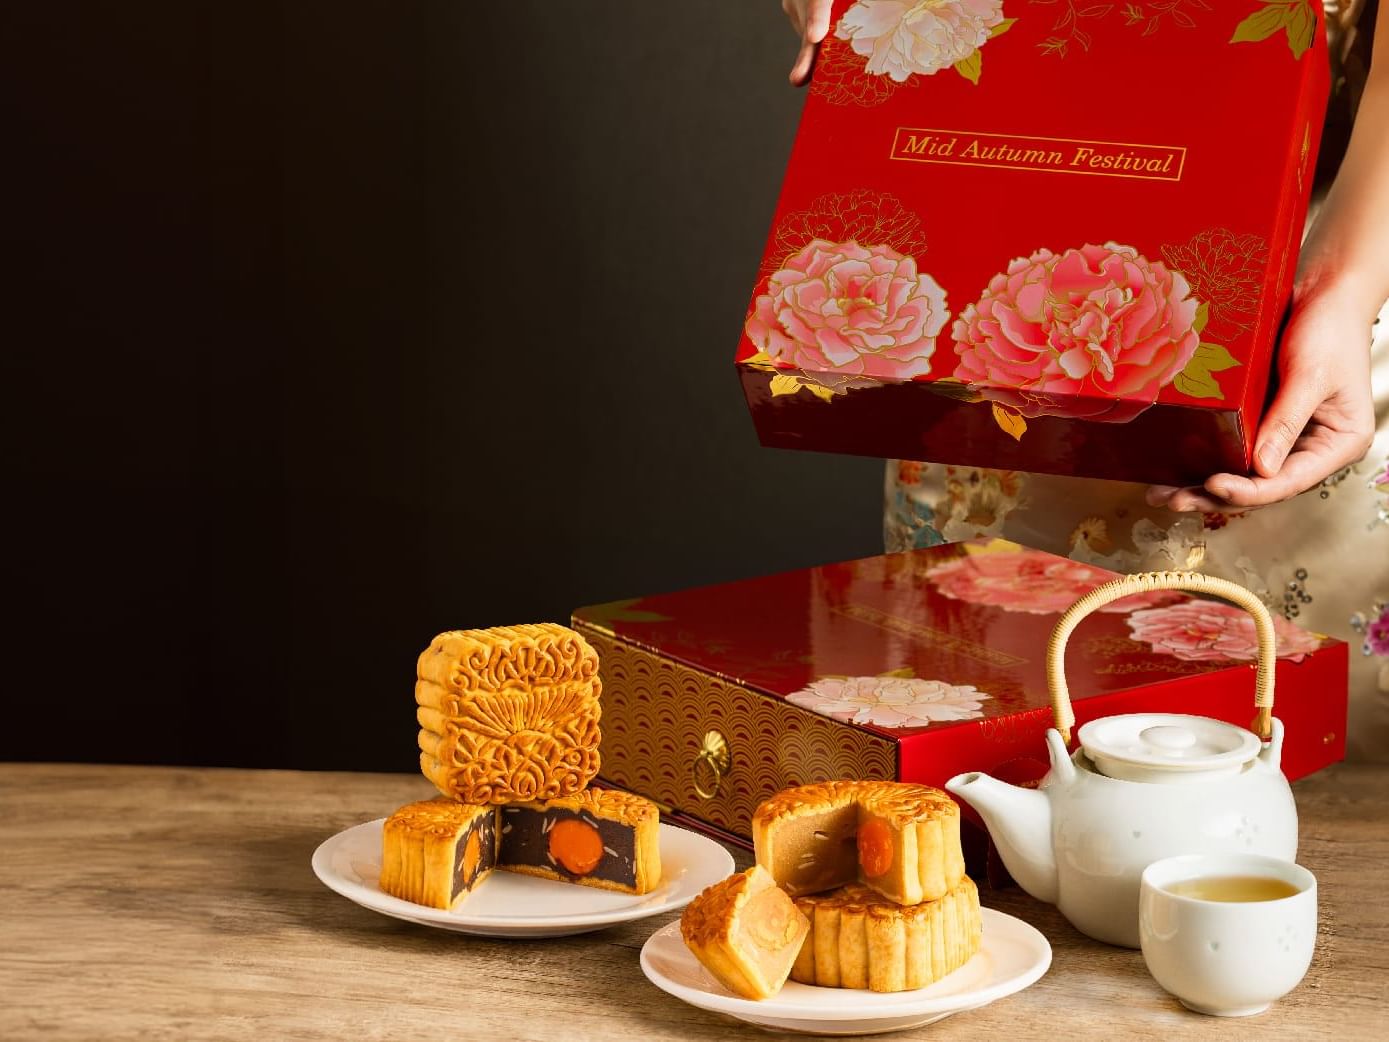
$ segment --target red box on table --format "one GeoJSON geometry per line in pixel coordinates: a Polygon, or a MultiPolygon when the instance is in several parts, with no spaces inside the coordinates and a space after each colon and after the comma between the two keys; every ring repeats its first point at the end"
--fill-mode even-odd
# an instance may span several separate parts
{"type": "MultiPolygon", "coordinates": [[[[833,778],[895,779],[938,785],[957,773],[982,769],[1018,783],[1039,779],[1048,768],[1043,735],[1053,722],[1044,670],[1047,642],[1062,611],[1115,573],[1000,540],[975,540],[579,609],[572,623],[598,650],[602,685],[602,779],[656,800],[670,817],[746,843],[755,806],[784,787],[833,778]]],[[[1253,620],[1236,606],[1170,592],[1122,600],[1082,620],[1071,639],[1065,669],[1078,725],[1098,717],[1140,711],[1191,713],[1248,726],[1253,718],[1256,641],[1253,620]]],[[[1285,724],[1282,770],[1293,780],[1343,758],[1347,712],[1347,646],[1276,618],[1279,640],[1274,713],[1285,724]]]]}
{"type": "Polygon", "coordinates": [[[736,358],[760,440],[772,446],[1181,485],[1198,483],[1216,471],[1247,472],[1303,227],[1330,78],[1319,5],[1309,0],[1179,0],[1160,4],[1069,0],[837,0],[815,70],[736,358]]]}

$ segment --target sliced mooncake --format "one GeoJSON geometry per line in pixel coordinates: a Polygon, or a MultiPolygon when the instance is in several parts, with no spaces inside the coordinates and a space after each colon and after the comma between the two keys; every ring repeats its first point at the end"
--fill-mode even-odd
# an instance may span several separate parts
{"type": "Polygon", "coordinates": [[[726,988],[743,997],[760,1000],[774,996],[785,983],[810,928],[810,922],[765,870],[755,865],[704,890],[684,911],[681,918],[681,936],[692,953],[726,988]]]}
{"type": "Polygon", "coordinates": [[[496,863],[498,833],[495,808],[437,799],[405,805],[392,814],[383,825],[382,867],[378,883],[384,892],[411,902],[447,910],[455,907],[492,869],[496,863]]]}
{"type": "Polygon", "coordinates": [[[942,897],[964,878],[959,807],[945,791],[917,784],[882,781],[830,781],[784,790],[757,807],[752,822],[756,859],[792,897],[820,892],[852,882],[861,882],[895,903],[909,905],[942,897]]]}
{"type": "Polygon", "coordinates": [[[498,869],[601,888],[644,894],[655,888],[661,880],[659,844],[659,810],[647,799],[617,790],[591,788],[572,795],[539,802],[505,805],[500,808],[500,847],[498,869]]]}
{"type": "Polygon", "coordinates": [[[936,900],[905,906],[889,900],[864,885],[853,883],[829,892],[795,899],[795,906],[811,921],[811,928],[789,975],[797,982],[825,987],[868,989],[878,992],[896,992],[920,988],[932,984],[965,964],[979,949],[983,932],[977,887],[967,876],[962,878],[954,888],[936,900]]]}

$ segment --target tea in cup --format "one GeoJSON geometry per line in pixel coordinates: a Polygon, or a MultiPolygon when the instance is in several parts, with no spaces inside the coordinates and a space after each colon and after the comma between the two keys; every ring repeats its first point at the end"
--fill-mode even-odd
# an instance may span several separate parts
{"type": "Polygon", "coordinates": [[[1262,855],[1219,854],[1170,857],[1151,864],[1141,875],[1138,929],[1145,962],[1156,981],[1192,1011],[1216,1016],[1247,1016],[1261,1012],[1300,983],[1311,962],[1317,932],[1317,896],[1315,876],[1294,863],[1262,855]]]}

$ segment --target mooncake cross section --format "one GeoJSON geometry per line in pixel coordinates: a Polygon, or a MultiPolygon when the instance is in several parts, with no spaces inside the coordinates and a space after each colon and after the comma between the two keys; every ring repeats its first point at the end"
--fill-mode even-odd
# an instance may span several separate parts
{"type": "Polygon", "coordinates": [[[785,983],[810,928],[810,922],[765,870],[755,865],[748,870],[733,875],[706,889],[685,909],[680,922],[682,938],[693,954],[726,988],[745,998],[761,1000],[775,995],[785,983]]]}
{"type": "Polygon", "coordinates": [[[929,786],[885,781],[828,781],[785,790],[760,805],[753,815],[753,834],[756,859],[791,896],[809,895],[857,881],[897,904],[910,905],[943,897],[964,879],[965,867],[961,846],[959,807],[947,793],[929,786]]]}

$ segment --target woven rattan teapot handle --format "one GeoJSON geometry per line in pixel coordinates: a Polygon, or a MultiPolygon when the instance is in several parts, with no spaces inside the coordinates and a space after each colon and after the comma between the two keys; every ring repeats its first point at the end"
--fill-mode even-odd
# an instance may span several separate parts
{"type": "Polygon", "coordinates": [[[1065,612],[1055,626],[1047,649],[1047,675],[1056,728],[1068,744],[1075,719],[1064,673],[1064,654],[1070,636],[1081,620],[1098,608],[1125,597],[1148,592],[1174,590],[1212,595],[1228,600],[1248,612],[1254,619],[1258,644],[1255,705],[1258,712],[1252,729],[1263,742],[1271,737],[1276,653],[1276,635],[1271,615],[1261,600],[1245,588],[1227,580],[1192,572],[1152,572],[1123,577],[1103,584],[1082,597],[1065,612]]]}

